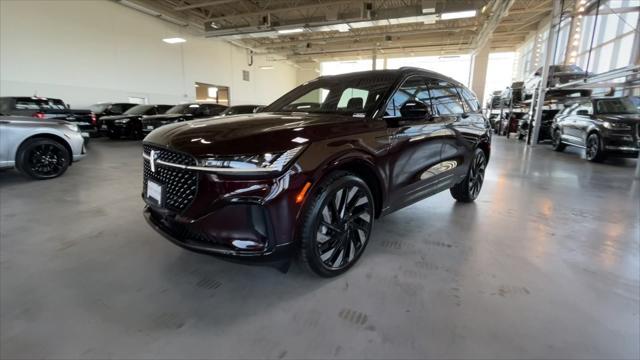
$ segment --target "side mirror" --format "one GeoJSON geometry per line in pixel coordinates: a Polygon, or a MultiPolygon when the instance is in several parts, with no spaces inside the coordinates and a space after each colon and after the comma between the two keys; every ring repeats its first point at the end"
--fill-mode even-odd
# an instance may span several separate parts
{"type": "Polygon", "coordinates": [[[590,116],[589,112],[587,111],[589,110],[582,109],[580,110],[578,110],[576,114],[582,116],[590,116]]]}
{"type": "Polygon", "coordinates": [[[407,101],[401,106],[400,111],[402,118],[405,119],[421,120],[431,116],[431,111],[427,105],[419,101],[407,101]]]}

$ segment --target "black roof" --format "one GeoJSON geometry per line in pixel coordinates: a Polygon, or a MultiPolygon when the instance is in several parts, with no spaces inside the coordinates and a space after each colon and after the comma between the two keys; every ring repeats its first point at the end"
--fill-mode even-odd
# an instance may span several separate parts
{"type": "Polygon", "coordinates": [[[421,75],[435,78],[448,81],[457,85],[463,85],[458,81],[439,73],[425,69],[416,67],[402,67],[398,69],[370,70],[334,75],[328,75],[322,76],[316,79],[331,78],[347,78],[377,75],[383,75],[385,74],[393,76],[401,77],[412,75],[421,75]]]}

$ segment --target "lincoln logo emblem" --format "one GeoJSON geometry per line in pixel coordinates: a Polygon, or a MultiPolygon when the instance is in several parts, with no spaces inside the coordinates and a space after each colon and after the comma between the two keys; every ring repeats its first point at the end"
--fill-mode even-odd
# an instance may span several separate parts
{"type": "Polygon", "coordinates": [[[151,150],[150,155],[150,165],[152,173],[155,173],[155,163],[157,155],[155,150],[151,150]]]}

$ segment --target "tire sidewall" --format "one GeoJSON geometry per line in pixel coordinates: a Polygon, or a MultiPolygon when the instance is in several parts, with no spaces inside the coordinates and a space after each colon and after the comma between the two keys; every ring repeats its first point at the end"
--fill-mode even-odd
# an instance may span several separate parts
{"type": "Polygon", "coordinates": [[[65,146],[54,140],[42,138],[38,139],[33,139],[26,142],[19,147],[16,168],[23,173],[32,178],[38,180],[43,180],[52,179],[60,176],[66,172],[71,160],[71,156],[69,152],[65,147],[65,146]],[[52,176],[42,176],[33,172],[27,164],[28,160],[27,156],[34,147],[41,144],[49,144],[54,146],[61,150],[64,157],[64,165],[61,171],[52,176]]]}
{"type": "Polygon", "coordinates": [[[592,133],[587,136],[587,149],[585,155],[587,156],[585,156],[588,161],[598,161],[601,159],[602,155],[602,146],[600,138],[597,133],[592,133]],[[590,159],[589,155],[589,151],[591,140],[591,139],[595,139],[595,140],[597,144],[597,150],[596,154],[592,157],[590,159]]]}
{"type": "Polygon", "coordinates": [[[324,277],[331,277],[339,275],[345,272],[357,263],[364,252],[369,242],[374,228],[375,204],[371,191],[365,182],[358,177],[352,174],[345,172],[341,175],[328,176],[315,190],[310,199],[308,206],[303,210],[302,225],[300,230],[301,240],[301,246],[309,266],[313,272],[324,277]],[[348,265],[343,268],[335,270],[327,268],[322,261],[317,251],[316,240],[316,235],[321,217],[321,211],[327,203],[339,189],[349,185],[357,185],[364,190],[368,200],[372,207],[369,232],[361,250],[348,265]]]}

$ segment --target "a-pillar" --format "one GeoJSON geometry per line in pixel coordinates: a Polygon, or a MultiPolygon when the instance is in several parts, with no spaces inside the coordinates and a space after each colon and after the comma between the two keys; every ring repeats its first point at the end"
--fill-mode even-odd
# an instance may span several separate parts
{"type": "Polygon", "coordinates": [[[472,89],[480,102],[481,100],[484,104],[484,92],[485,90],[489,56],[490,48],[489,43],[481,48],[478,49],[477,48],[472,57],[472,64],[470,84],[472,89]]]}

